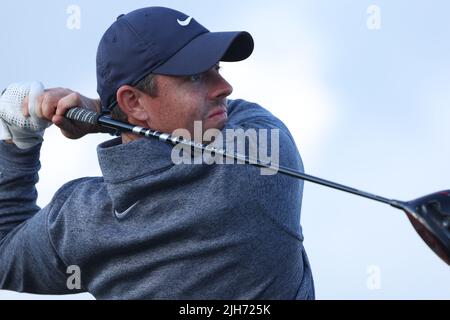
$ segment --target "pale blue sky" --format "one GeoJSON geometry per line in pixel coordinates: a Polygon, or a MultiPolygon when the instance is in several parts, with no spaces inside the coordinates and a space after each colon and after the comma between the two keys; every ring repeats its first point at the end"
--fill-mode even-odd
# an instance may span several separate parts
{"type": "MultiPolygon", "coordinates": [[[[47,86],[64,86],[95,97],[95,57],[97,44],[102,34],[118,15],[140,7],[155,5],[170,6],[191,15],[213,31],[246,30],[251,32],[256,41],[255,54],[245,62],[224,66],[224,73],[235,87],[233,97],[258,102],[285,121],[295,137],[308,173],[388,197],[409,200],[433,192],[450,188],[450,130],[448,125],[450,118],[450,25],[448,18],[450,3],[444,0],[388,1],[343,0],[285,1],[237,0],[221,1],[86,1],[16,0],[2,3],[0,37],[2,48],[0,55],[0,87],[19,80],[41,80],[47,86]],[[68,5],[79,5],[81,12],[81,30],[69,30],[66,26],[68,5]],[[367,26],[367,7],[377,5],[381,10],[381,30],[369,30],[367,26]]],[[[422,242],[401,212],[378,203],[306,183],[302,216],[306,248],[312,264],[318,299],[450,299],[450,271],[422,242]],[[379,285],[375,290],[368,288],[374,275],[372,270],[379,271],[379,285]]],[[[54,127],[46,133],[46,143],[43,147],[39,205],[45,205],[57,189],[68,180],[88,175],[100,175],[94,146],[109,136],[90,137],[77,142],[65,141],[54,127]]],[[[0,298],[17,297],[31,297],[0,292],[0,298]]]]}

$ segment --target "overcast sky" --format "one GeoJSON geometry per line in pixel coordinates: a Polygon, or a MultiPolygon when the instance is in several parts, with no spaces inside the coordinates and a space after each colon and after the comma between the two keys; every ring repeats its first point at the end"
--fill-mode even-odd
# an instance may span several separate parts
{"type": "MultiPolygon", "coordinates": [[[[6,87],[11,81],[40,80],[48,87],[60,86],[70,88],[96,98],[95,59],[97,45],[103,33],[118,15],[144,6],[161,5],[184,11],[213,31],[247,30],[255,37],[255,54],[245,62],[224,65],[223,73],[234,87],[233,97],[258,102],[285,122],[295,138],[308,173],[390,198],[409,200],[450,187],[450,127],[450,23],[448,19],[450,2],[443,0],[420,0],[372,1],[358,0],[264,1],[258,0],[198,1],[85,1],[18,0],[3,2],[0,11],[0,40],[2,47],[0,54],[0,87],[6,87]]],[[[302,218],[306,247],[314,273],[317,299],[450,299],[450,271],[420,239],[401,211],[365,199],[306,183],[303,201],[302,218]]],[[[55,127],[47,131],[42,152],[38,205],[45,206],[59,187],[73,178],[100,175],[95,146],[110,137],[106,135],[93,136],[77,141],[66,141],[55,127]]],[[[0,298],[43,298],[0,291],[0,298]]],[[[89,294],[76,297],[90,298],[89,294]]]]}

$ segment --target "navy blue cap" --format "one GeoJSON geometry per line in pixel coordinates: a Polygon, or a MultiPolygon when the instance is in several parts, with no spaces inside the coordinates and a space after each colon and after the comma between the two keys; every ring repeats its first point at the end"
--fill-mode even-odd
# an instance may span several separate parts
{"type": "Polygon", "coordinates": [[[187,76],[202,73],[208,70],[220,61],[232,62],[244,60],[252,54],[254,47],[253,39],[248,32],[211,32],[200,24],[194,18],[175,10],[162,7],[148,7],[120,16],[105,33],[100,42],[97,55],[97,88],[104,109],[109,109],[115,103],[117,90],[124,85],[135,85],[150,73],[175,76],[187,76]]]}

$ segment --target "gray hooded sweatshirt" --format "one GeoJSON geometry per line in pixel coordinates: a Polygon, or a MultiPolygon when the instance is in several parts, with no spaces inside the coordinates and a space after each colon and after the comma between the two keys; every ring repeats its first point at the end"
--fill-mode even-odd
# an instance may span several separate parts
{"type": "MultiPolygon", "coordinates": [[[[40,145],[26,151],[5,143],[0,143],[0,289],[39,294],[69,294],[87,292],[100,299],[314,299],[314,288],[311,270],[304,247],[300,218],[303,182],[280,174],[263,176],[259,168],[247,165],[174,164],[171,159],[172,146],[156,140],[142,139],[122,145],[120,138],[98,145],[98,157],[103,177],[84,178],[66,183],[54,196],[50,203],[41,210],[36,204],[40,145]],[[74,289],[74,275],[80,275],[81,287],[74,289]]],[[[293,139],[285,125],[261,106],[241,100],[229,100],[229,119],[226,129],[279,129],[280,165],[303,171],[302,161],[293,139]]]]}

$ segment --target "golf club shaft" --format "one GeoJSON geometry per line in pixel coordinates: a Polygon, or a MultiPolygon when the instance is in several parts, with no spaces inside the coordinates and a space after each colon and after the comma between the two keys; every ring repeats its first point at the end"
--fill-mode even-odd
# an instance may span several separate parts
{"type": "Polygon", "coordinates": [[[249,158],[242,155],[229,153],[224,150],[191,141],[186,140],[179,137],[174,137],[168,134],[137,126],[132,125],[121,121],[113,120],[110,116],[102,115],[96,113],[82,108],[73,108],[66,113],[65,117],[72,120],[90,124],[97,125],[116,130],[119,132],[132,132],[136,134],[150,138],[154,138],[164,142],[176,145],[180,144],[192,148],[224,156],[224,157],[240,161],[244,163],[271,170],[293,177],[349,193],[384,203],[401,209],[401,202],[396,200],[389,199],[373,194],[339,184],[313,176],[309,175],[293,169],[281,166],[274,166],[262,163],[258,160],[249,158]]]}

